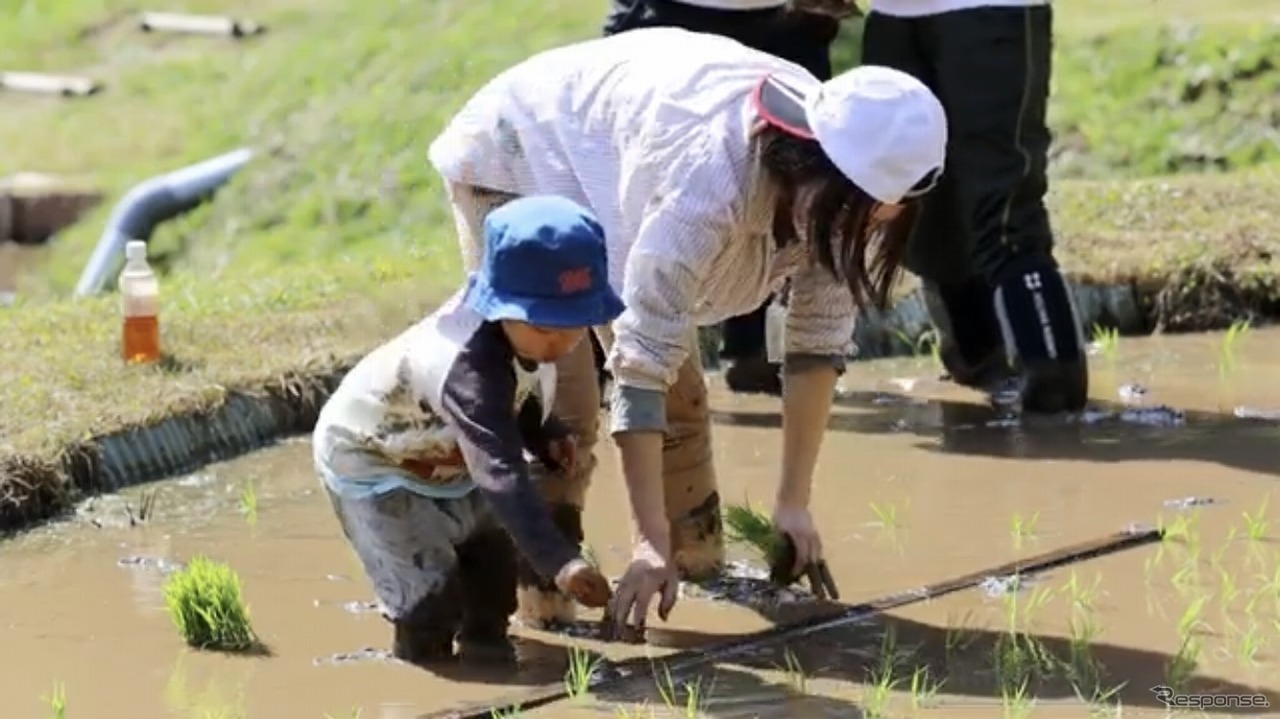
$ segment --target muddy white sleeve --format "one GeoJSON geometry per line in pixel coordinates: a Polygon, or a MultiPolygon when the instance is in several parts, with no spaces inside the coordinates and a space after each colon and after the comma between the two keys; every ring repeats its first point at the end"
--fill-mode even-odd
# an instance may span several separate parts
{"type": "Polygon", "coordinates": [[[674,381],[680,366],[690,355],[689,339],[694,335],[695,313],[698,298],[713,259],[717,256],[728,233],[724,208],[710,204],[701,207],[697,195],[675,193],[657,199],[650,207],[626,261],[622,295],[627,310],[613,323],[614,343],[610,356],[610,366],[618,386],[664,392],[674,381]]]}

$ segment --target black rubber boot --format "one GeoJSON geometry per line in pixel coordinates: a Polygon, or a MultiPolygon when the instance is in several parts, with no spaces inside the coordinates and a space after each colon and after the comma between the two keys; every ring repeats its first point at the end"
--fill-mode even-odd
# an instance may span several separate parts
{"type": "Polygon", "coordinates": [[[459,653],[464,660],[487,662],[513,662],[517,659],[515,647],[509,636],[509,617],[516,611],[517,552],[507,533],[500,529],[495,528],[478,532],[458,547],[458,573],[461,580],[464,600],[461,629],[458,636],[459,653]]]}
{"type": "Polygon", "coordinates": [[[1071,291],[1054,262],[1050,258],[1031,257],[1014,260],[996,275],[994,303],[1011,361],[1019,369],[1021,377],[1020,395],[1023,409],[1030,412],[1049,413],[1078,411],[1085,406],[1088,394],[1088,370],[1085,344],[1071,291]]]}
{"type": "MultiPolygon", "coordinates": [[[[518,555],[516,562],[517,570],[517,613],[521,623],[529,628],[549,630],[573,621],[575,617],[575,606],[572,600],[557,589],[553,578],[542,578],[522,555],[518,555]]],[[[581,519],[581,508],[565,503],[553,503],[549,505],[553,522],[563,535],[575,546],[580,546],[584,538],[581,519]]]]}
{"type": "Polygon", "coordinates": [[[453,644],[462,620],[463,595],[460,579],[455,571],[442,590],[419,601],[412,610],[398,620],[393,620],[394,632],[393,656],[408,663],[426,667],[450,660],[454,657],[453,644]]]}
{"type": "Polygon", "coordinates": [[[926,280],[923,284],[925,303],[938,335],[940,360],[956,384],[987,391],[1014,374],[1007,360],[1003,338],[992,300],[990,286],[980,278],[976,277],[961,285],[946,288],[926,280]]]}
{"type": "Polygon", "coordinates": [[[726,384],[732,392],[744,394],[764,394],[780,396],[782,391],[781,368],[779,364],[769,362],[763,354],[735,359],[724,373],[726,384]]]}
{"type": "Polygon", "coordinates": [[[601,399],[602,408],[608,408],[608,391],[612,378],[611,373],[606,369],[607,355],[595,332],[589,332],[588,337],[593,349],[593,358],[597,374],[597,381],[601,399]]]}

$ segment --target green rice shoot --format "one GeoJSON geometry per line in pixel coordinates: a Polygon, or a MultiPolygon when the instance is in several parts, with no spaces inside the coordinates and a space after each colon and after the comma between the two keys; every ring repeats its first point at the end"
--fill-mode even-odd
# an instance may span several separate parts
{"type": "Polygon", "coordinates": [[[228,565],[198,555],[190,561],[186,567],[172,574],[164,586],[165,603],[173,622],[186,643],[194,648],[220,651],[244,651],[258,646],[258,639],[252,628],[248,611],[242,596],[240,578],[228,565]]]}
{"type": "Polygon", "coordinates": [[[52,692],[48,695],[41,698],[48,706],[50,710],[50,714],[53,719],[65,719],[66,713],[66,696],[65,685],[60,682],[54,684],[52,692]]]}
{"type": "Polygon", "coordinates": [[[763,559],[770,562],[780,547],[779,538],[768,515],[748,503],[725,506],[723,515],[727,536],[730,541],[747,546],[758,552],[763,559]]]}

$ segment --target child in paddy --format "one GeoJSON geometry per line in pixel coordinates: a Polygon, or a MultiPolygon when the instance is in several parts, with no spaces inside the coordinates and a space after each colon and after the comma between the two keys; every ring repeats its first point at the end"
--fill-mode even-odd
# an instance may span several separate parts
{"type": "Polygon", "coordinates": [[[314,435],[314,459],[344,532],[372,582],[383,613],[394,626],[394,655],[418,665],[452,657],[455,638],[462,658],[514,659],[507,621],[516,606],[516,548],[547,578],[584,606],[603,607],[611,597],[608,582],[555,527],[549,509],[530,480],[523,448],[549,466],[571,471],[576,456],[568,430],[549,413],[555,384],[553,363],[582,341],[589,327],[608,324],[624,310],[609,284],[602,226],[581,207],[561,197],[533,196],[507,203],[486,217],[484,261],[459,292],[431,315],[367,356],[349,373],[322,411],[314,435]]]}

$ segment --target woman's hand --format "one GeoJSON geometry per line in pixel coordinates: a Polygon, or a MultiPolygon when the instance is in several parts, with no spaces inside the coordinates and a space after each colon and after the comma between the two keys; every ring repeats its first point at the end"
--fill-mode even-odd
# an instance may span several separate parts
{"type": "Polygon", "coordinates": [[[627,486],[635,528],[635,539],[631,561],[620,581],[605,618],[613,639],[624,639],[628,620],[642,637],[648,610],[655,596],[661,596],[658,606],[659,616],[665,621],[676,600],[678,585],[671,555],[669,525],[665,512],[662,469],[662,453],[663,433],[656,431],[629,431],[615,434],[624,479],[627,486]]]}
{"type": "Polygon", "coordinates": [[[771,578],[779,584],[790,584],[802,577],[807,578],[812,592],[820,600],[837,600],[841,596],[823,556],[821,538],[807,508],[803,506],[780,504],[775,509],[772,520],[774,528],[783,540],[782,550],[773,559],[771,578]]]}
{"type": "Polygon", "coordinates": [[[783,405],[783,458],[781,476],[772,519],[775,529],[788,539],[795,556],[790,567],[776,567],[791,580],[807,574],[813,592],[820,598],[839,596],[823,558],[822,542],[809,510],[811,492],[818,454],[829,416],[838,375],[830,359],[815,358],[810,367],[788,367],[783,405]]]}
{"type": "Polygon", "coordinates": [[[633,549],[632,559],[615,590],[605,615],[606,631],[612,639],[627,636],[628,618],[635,636],[642,638],[649,608],[654,598],[658,597],[658,616],[665,622],[677,600],[679,583],[673,563],[647,542],[642,540],[633,549]]]}
{"type": "Polygon", "coordinates": [[[822,542],[811,515],[807,508],[802,506],[780,504],[775,508],[772,518],[774,528],[781,534],[791,539],[795,552],[793,574],[798,576],[805,566],[822,560],[822,542]]]}

